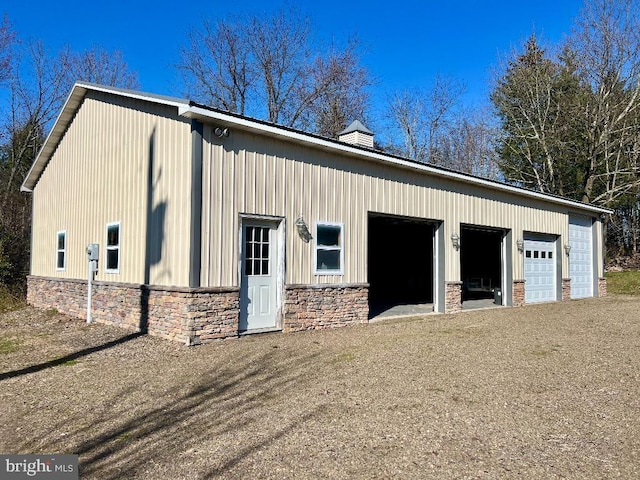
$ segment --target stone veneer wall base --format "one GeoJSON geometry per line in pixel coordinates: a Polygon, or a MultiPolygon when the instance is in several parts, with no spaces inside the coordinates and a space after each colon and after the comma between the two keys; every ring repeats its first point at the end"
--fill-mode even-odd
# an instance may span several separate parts
{"type": "Polygon", "coordinates": [[[563,278],[562,281],[562,301],[566,301],[571,299],[571,278],[563,278]]]}
{"type": "Polygon", "coordinates": [[[514,307],[525,305],[525,280],[513,280],[512,297],[512,302],[514,307]]]}
{"type": "MultiPolygon", "coordinates": [[[[121,327],[133,331],[140,331],[190,345],[205,343],[213,339],[238,335],[239,288],[189,288],[154,286],[95,281],[93,290],[92,321],[121,327]]],[[[87,286],[86,281],[48,277],[28,276],[27,302],[38,308],[53,309],[70,316],[86,320],[87,286]]]]}
{"type": "Polygon", "coordinates": [[[601,297],[606,297],[607,295],[607,281],[605,277],[599,277],[598,280],[598,296],[601,297]]]}
{"type": "Polygon", "coordinates": [[[290,332],[306,330],[338,327],[368,322],[369,307],[368,302],[369,284],[341,284],[337,285],[318,284],[314,285],[285,285],[285,297],[283,331],[290,332]]]}
{"type": "Polygon", "coordinates": [[[459,313],[462,309],[462,291],[463,283],[460,281],[446,281],[445,284],[445,313],[459,313]]]}

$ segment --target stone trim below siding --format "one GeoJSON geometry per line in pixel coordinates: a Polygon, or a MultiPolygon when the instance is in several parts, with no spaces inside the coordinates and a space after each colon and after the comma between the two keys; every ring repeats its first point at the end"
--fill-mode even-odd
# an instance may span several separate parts
{"type": "Polygon", "coordinates": [[[462,292],[463,282],[459,281],[446,281],[445,284],[445,313],[459,313],[462,309],[462,292]]]}
{"type": "MultiPolygon", "coordinates": [[[[141,285],[111,282],[101,282],[95,281],[93,287],[92,320],[98,322],[121,327],[133,331],[140,331],[190,345],[204,343],[213,339],[238,335],[239,289],[234,287],[226,288],[191,288],[141,285]]],[[[29,276],[27,280],[27,302],[37,308],[50,309],[54,308],[60,312],[73,317],[86,320],[87,282],[82,280],[29,276]]]]}
{"type": "Polygon", "coordinates": [[[514,307],[523,306],[525,305],[525,280],[514,280],[512,290],[512,301],[514,307]]]}
{"type": "Polygon", "coordinates": [[[599,277],[598,280],[598,296],[601,297],[606,297],[607,295],[607,281],[605,277],[599,277]]]}
{"type": "Polygon", "coordinates": [[[562,281],[562,301],[566,301],[571,299],[571,278],[563,278],[562,281]]]}
{"type": "Polygon", "coordinates": [[[283,331],[287,332],[338,327],[368,322],[369,307],[368,302],[368,284],[318,284],[314,285],[285,285],[285,294],[283,331]]]}

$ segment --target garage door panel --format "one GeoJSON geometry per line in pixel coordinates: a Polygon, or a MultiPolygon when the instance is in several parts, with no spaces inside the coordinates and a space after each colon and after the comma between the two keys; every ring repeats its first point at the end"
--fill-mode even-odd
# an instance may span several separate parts
{"type": "Polygon", "coordinates": [[[569,256],[569,269],[571,281],[571,298],[584,298],[593,296],[593,266],[592,243],[592,220],[589,218],[577,217],[571,217],[569,221],[569,244],[571,248],[569,256]]]}
{"type": "Polygon", "coordinates": [[[525,255],[524,263],[525,279],[525,303],[535,303],[552,301],[556,300],[556,271],[554,255],[555,240],[547,240],[525,239],[524,245],[525,255]]]}

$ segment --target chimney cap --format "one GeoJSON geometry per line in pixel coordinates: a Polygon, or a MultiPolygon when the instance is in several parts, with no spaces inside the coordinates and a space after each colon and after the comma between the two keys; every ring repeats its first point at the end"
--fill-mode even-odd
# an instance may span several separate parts
{"type": "Polygon", "coordinates": [[[343,135],[354,132],[366,133],[367,134],[373,135],[373,132],[371,131],[358,120],[355,120],[346,128],[341,132],[340,131],[339,135],[343,135]]]}

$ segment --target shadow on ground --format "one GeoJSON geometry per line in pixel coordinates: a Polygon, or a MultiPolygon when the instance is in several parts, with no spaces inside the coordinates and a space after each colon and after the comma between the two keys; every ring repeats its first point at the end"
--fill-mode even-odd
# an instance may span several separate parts
{"type": "MultiPolygon", "coordinates": [[[[172,388],[152,405],[130,405],[131,413],[122,414],[122,406],[136,398],[134,388],[128,386],[113,394],[113,401],[120,407],[95,414],[85,426],[68,433],[66,441],[76,445],[72,452],[80,455],[80,472],[82,478],[116,479],[125,478],[144,478],[151,468],[154,478],[167,469],[167,478],[173,478],[177,475],[189,478],[214,478],[219,477],[258,450],[271,444],[316,416],[320,406],[303,405],[298,413],[285,415],[275,428],[264,428],[261,417],[275,415],[276,398],[291,390],[292,385],[300,386],[301,380],[312,368],[318,354],[286,358],[279,354],[263,354],[242,361],[237,365],[229,365],[193,373],[193,378],[185,378],[186,385],[173,384],[172,388]],[[202,450],[217,451],[216,455],[204,458],[198,451],[202,450]],[[184,465],[188,471],[175,472],[176,464],[184,465]],[[236,436],[239,431],[245,432],[242,441],[236,436]],[[255,433],[248,441],[246,431],[255,433]]],[[[79,418],[71,419],[67,424],[78,425],[83,423],[79,418]]]]}
{"type": "Polygon", "coordinates": [[[20,369],[2,373],[0,373],[0,381],[7,379],[38,372],[50,368],[55,367],[100,351],[105,350],[130,341],[143,335],[145,333],[136,332],[97,346],[89,347],[53,360],[33,365],[20,369]]]}

